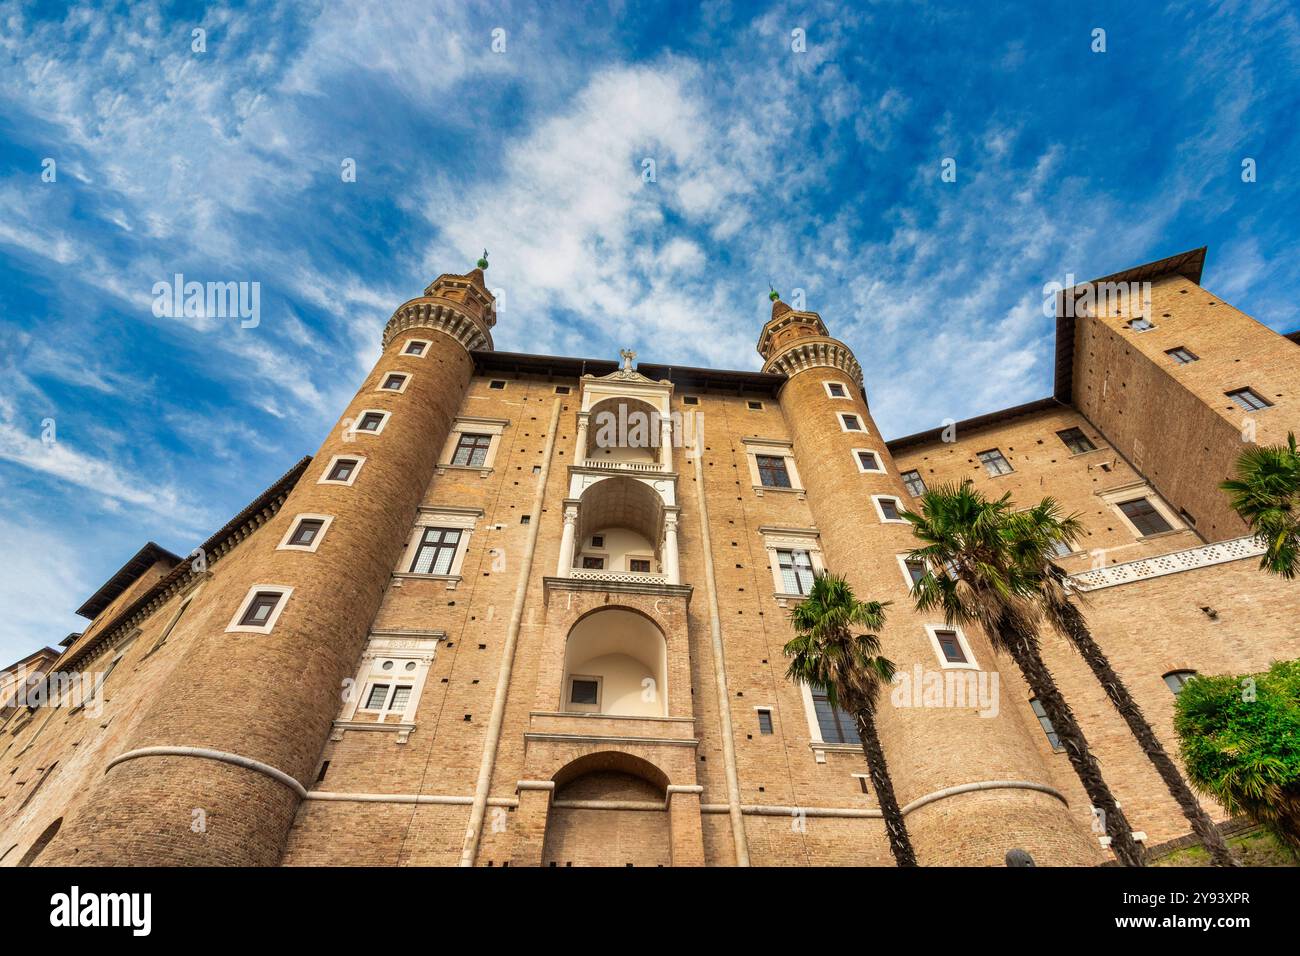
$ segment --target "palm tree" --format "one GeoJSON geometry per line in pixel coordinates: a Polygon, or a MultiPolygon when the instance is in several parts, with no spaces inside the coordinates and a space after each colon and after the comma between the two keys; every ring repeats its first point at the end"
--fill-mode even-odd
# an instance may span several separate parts
{"type": "Polygon", "coordinates": [[[857,627],[876,633],[884,627],[886,602],[860,602],[843,576],[825,573],[816,575],[807,597],[791,610],[790,620],[797,635],[783,647],[790,662],[786,677],[825,693],[830,704],[852,715],[858,731],[869,772],[883,816],[892,852],[899,867],[913,867],[918,865],[894,791],[875,724],[876,709],[880,686],[893,680],[894,664],[880,654],[880,641],[875,633],[853,633],[857,627]]]}
{"type": "Polygon", "coordinates": [[[1249,525],[1260,543],[1266,548],[1259,567],[1287,579],[1294,579],[1300,571],[1300,458],[1294,433],[1288,433],[1286,445],[1255,447],[1243,453],[1237,461],[1237,478],[1222,482],[1219,487],[1230,494],[1232,507],[1249,525]]]}
{"type": "Polygon", "coordinates": [[[1080,726],[1043,659],[1034,623],[1037,618],[1038,577],[1013,551],[1006,532],[1012,514],[1009,494],[990,501],[967,481],[935,487],[920,498],[920,513],[902,512],[923,545],[910,553],[909,559],[922,561],[928,571],[911,590],[918,609],[924,612],[942,611],[948,623],[980,625],[996,649],[1010,655],[1049,718],[1094,808],[1100,811],[1114,851],[1124,865],[1145,866],[1145,854],[1104,779],[1080,726]]]}
{"type": "Polygon", "coordinates": [[[1220,831],[1199,803],[1176,764],[1166,751],[1131,693],[1093,637],[1080,607],[1072,600],[1066,574],[1052,559],[1059,544],[1070,545],[1079,538],[1083,530],[1077,515],[1064,516],[1055,500],[1048,496],[1032,508],[1009,515],[1003,536],[1015,559],[1038,584],[1037,608],[1050,624],[1076,648],[1125,722],[1217,866],[1238,866],[1220,831]]]}

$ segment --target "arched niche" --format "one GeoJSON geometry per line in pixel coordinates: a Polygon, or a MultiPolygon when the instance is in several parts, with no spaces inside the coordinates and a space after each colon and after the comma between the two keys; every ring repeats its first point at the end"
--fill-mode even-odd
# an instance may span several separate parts
{"type": "Polygon", "coordinates": [[[667,649],[665,637],[658,627],[645,616],[630,610],[615,607],[598,610],[580,619],[571,629],[566,642],[564,678],[561,690],[561,711],[635,717],[660,717],[668,714],[667,649]]]}

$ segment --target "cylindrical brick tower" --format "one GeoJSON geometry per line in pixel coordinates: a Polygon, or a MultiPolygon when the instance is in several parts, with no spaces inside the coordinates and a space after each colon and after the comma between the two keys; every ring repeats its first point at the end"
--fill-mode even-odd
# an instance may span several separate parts
{"type": "MultiPolygon", "coordinates": [[[[915,610],[906,571],[899,558],[917,546],[909,523],[891,520],[890,504],[873,496],[891,498],[899,511],[913,503],[867,407],[859,363],[846,345],[831,337],[817,312],[796,312],[778,299],[757,346],[765,361],[764,371],[788,375],[780,395],[828,570],[844,575],[860,600],[892,601],[881,638],[883,650],[912,686],[919,666],[924,680],[944,682],[946,671],[928,625],[943,627],[942,616],[923,617],[915,610]],[[880,468],[859,457],[858,450],[873,452],[880,468]]],[[[944,706],[926,706],[922,693],[910,693],[900,707],[889,687],[881,692],[878,729],[900,808],[925,799],[904,818],[920,863],[924,865],[1002,865],[1008,849],[1026,849],[1042,864],[1095,863],[1098,854],[1051,786],[1051,779],[1026,725],[999,679],[995,708],[944,706]]],[[[964,634],[979,671],[994,672],[1001,666],[984,636],[968,628],[964,634]]]]}
{"type": "Polygon", "coordinates": [[[345,679],[352,677],[391,573],[399,558],[472,373],[471,349],[490,349],[495,305],[480,268],[465,275],[444,275],[394,313],[383,334],[383,354],[278,512],[247,546],[216,564],[197,604],[202,623],[153,704],[80,813],[69,822],[50,850],[51,862],[93,865],[268,865],[277,863],[299,802],[338,712],[345,679]],[[319,522],[314,549],[283,547],[303,514],[319,522]],[[258,614],[255,597],[267,593],[279,596],[271,610],[258,614]]]}

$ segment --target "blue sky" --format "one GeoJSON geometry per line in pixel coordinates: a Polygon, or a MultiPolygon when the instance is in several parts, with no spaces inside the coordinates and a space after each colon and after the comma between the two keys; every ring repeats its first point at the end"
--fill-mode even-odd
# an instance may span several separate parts
{"type": "Polygon", "coordinates": [[[13,659],[85,625],[72,611],[148,538],[185,553],[319,442],[376,358],[383,322],[441,271],[464,271],[485,247],[491,251],[490,285],[504,290],[497,349],[612,358],[627,345],[647,361],[754,369],[769,280],[789,296],[797,287],[862,361],[875,419],[890,438],[1049,394],[1053,323],[1042,314],[1043,284],[1092,277],[1208,243],[1207,287],[1281,332],[1300,326],[1298,141],[1300,22],[1290,4],[1107,4],[817,4],[444,5],[434,2],[29,4],[0,1],[0,659],[13,659]],[[155,318],[152,286],[178,272],[198,281],[259,281],[261,325],[214,317],[155,318]],[[1245,157],[1257,160],[1258,182],[1241,182],[1245,157]],[[941,181],[941,161],[956,160],[956,182],[941,181]],[[1105,29],[1106,52],[1092,52],[1094,28],[1105,29]],[[192,51],[193,29],[206,30],[206,51],[192,51]],[[645,158],[655,160],[656,183],[642,181],[645,158]],[[357,162],[355,183],[339,175],[347,158],[357,162]],[[44,159],[55,159],[55,181],[41,179],[44,159]],[[805,31],[806,50],[792,50],[794,29],[805,31]]]}

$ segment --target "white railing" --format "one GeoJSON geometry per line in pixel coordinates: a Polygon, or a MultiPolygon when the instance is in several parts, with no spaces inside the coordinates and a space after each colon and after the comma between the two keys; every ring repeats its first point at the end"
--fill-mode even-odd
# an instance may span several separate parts
{"type": "Polygon", "coordinates": [[[601,459],[589,459],[582,462],[582,467],[643,473],[662,473],[665,469],[663,463],[656,461],[632,461],[609,458],[601,459]]]}
{"type": "Polygon", "coordinates": [[[1070,576],[1070,581],[1079,591],[1090,591],[1258,556],[1263,553],[1264,548],[1252,535],[1170,553],[1117,564],[1107,567],[1080,572],[1070,576]]]}
{"type": "Polygon", "coordinates": [[[588,569],[571,569],[568,576],[575,579],[621,583],[666,584],[669,578],[666,574],[643,572],[623,572],[588,569]]]}

